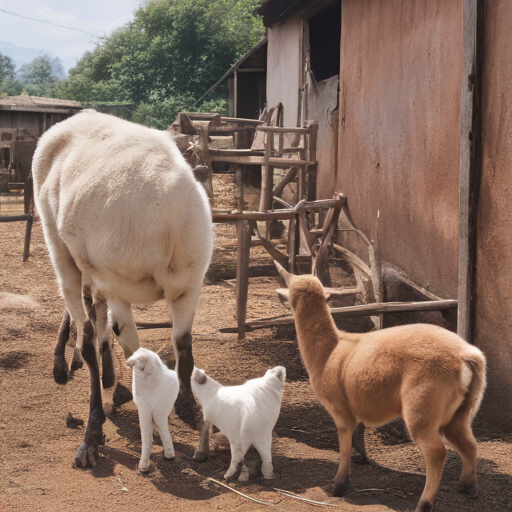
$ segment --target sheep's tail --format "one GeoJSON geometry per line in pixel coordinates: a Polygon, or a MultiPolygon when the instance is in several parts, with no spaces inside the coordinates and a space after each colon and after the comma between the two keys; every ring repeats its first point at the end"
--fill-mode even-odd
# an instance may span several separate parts
{"type": "Polygon", "coordinates": [[[466,364],[472,375],[467,392],[466,397],[461,407],[462,408],[469,412],[470,421],[472,421],[480,408],[486,387],[486,359],[482,352],[475,347],[471,347],[471,351],[463,356],[464,363],[466,364]]]}

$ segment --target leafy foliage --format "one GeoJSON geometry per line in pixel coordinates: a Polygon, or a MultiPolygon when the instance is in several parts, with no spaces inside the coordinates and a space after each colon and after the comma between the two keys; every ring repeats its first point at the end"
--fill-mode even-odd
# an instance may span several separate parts
{"type": "Polygon", "coordinates": [[[37,96],[51,96],[55,85],[58,81],[64,78],[65,74],[62,62],[58,57],[53,57],[49,55],[41,55],[36,57],[30,63],[22,65],[18,73],[21,83],[23,84],[27,94],[37,96]]]}
{"type": "Polygon", "coordinates": [[[6,55],[0,54],[0,96],[7,96],[18,95],[22,92],[23,88],[22,84],[16,80],[15,64],[12,58],[6,55]]]}
{"type": "Polygon", "coordinates": [[[198,98],[225,73],[234,62],[260,40],[265,32],[261,20],[253,13],[260,0],[153,0],[136,11],[134,20],[101,41],[94,50],[85,53],[74,69],[70,70],[69,78],[57,86],[56,93],[61,98],[82,101],[126,101],[141,104],[138,116],[145,119],[151,119],[156,111],[171,111],[179,104],[189,104],[188,98],[198,98]]]}

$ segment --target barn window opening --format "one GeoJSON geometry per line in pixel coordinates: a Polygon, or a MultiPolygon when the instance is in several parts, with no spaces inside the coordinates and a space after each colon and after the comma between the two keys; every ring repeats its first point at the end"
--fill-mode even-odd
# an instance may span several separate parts
{"type": "Polygon", "coordinates": [[[311,68],[317,81],[322,81],[339,74],[340,66],[341,17],[341,2],[328,7],[308,19],[309,27],[310,58],[311,68]]]}

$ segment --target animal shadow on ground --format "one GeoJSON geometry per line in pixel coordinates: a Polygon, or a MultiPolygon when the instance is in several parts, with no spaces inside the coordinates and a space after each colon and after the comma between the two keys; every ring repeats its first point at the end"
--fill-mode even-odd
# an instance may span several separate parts
{"type": "Polygon", "coordinates": [[[25,351],[11,351],[6,353],[0,354],[0,367],[6,370],[17,370],[22,368],[28,364],[33,355],[32,353],[25,351]]]}

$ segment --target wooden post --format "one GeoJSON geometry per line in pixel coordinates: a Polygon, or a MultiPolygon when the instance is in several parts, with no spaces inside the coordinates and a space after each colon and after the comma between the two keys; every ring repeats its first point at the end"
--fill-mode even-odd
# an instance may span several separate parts
{"type": "Polygon", "coordinates": [[[31,237],[31,234],[33,222],[33,215],[29,215],[26,224],[26,228],[24,244],[23,261],[24,262],[28,261],[29,255],[31,237]]]}
{"type": "Polygon", "coordinates": [[[245,327],[247,304],[249,269],[249,259],[251,239],[252,227],[251,221],[243,220],[236,221],[237,239],[237,272],[235,296],[236,296],[236,315],[238,330],[238,339],[243,339],[245,335],[245,327]]]}
{"type": "Polygon", "coordinates": [[[264,162],[262,166],[262,172],[261,193],[259,211],[267,211],[272,209],[273,195],[273,168],[269,162],[273,152],[274,136],[272,132],[267,132],[266,135],[264,162]]]}
{"type": "Polygon", "coordinates": [[[315,162],[315,166],[306,166],[306,200],[311,201],[316,199],[317,177],[317,145],[318,123],[319,122],[315,121],[309,125],[310,132],[309,133],[309,151],[307,156],[307,160],[315,162]]]}
{"type": "MultiPolygon", "coordinates": [[[[369,255],[372,277],[375,299],[376,303],[384,302],[384,296],[382,276],[382,267],[380,255],[379,240],[379,222],[380,210],[377,214],[375,226],[375,238],[372,245],[369,249],[369,255]]],[[[383,328],[383,313],[371,317],[376,329],[379,330],[383,328]]]]}
{"type": "Polygon", "coordinates": [[[461,94],[460,119],[460,156],[459,179],[459,247],[458,292],[458,333],[461,337],[470,342],[472,337],[471,326],[471,302],[476,251],[476,200],[477,190],[476,167],[476,152],[475,143],[479,128],[477,124],[478,117],[474,102],[479,100],[475,92],[478,77],[477,62],[477,0],[463,0],[463,30],[462,53],[461,94]]]}
{"type": "Polygon", "coordinates": [[[235,193],[236,199],[235,208],[241,211],[245,210],[244,209],[244,193],[243,170],[243,166],[239,165],[235,165],[235,193]]]}

